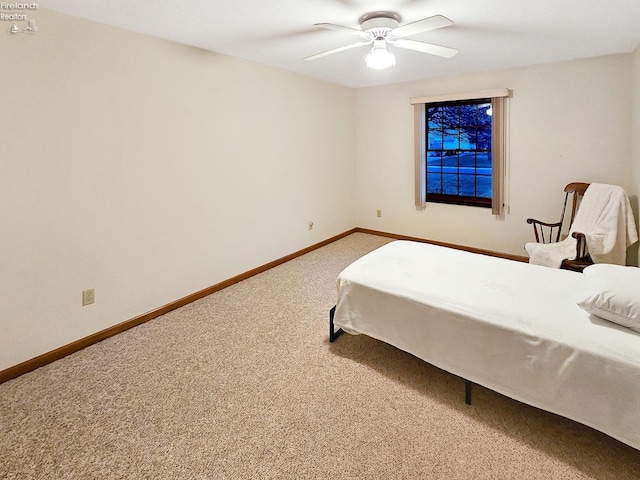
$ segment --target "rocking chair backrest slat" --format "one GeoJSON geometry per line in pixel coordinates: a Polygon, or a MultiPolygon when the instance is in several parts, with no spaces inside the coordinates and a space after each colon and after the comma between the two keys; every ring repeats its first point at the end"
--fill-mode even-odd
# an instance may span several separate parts
{"type": "MultiPolygon", "coordinates": [[[[572,202],[571,215],[569,221],[568,228],[570,229],[575,217],[575,215],[579,205],[579,202],[584,195],[585,191],[589,187],[590,183],[578,182],[574,182],[567,185],[564,190],[566,194],[561,219],[563,222],[565,211],[566,205],[569,195],[573,195],[572,202]]],[[[560,234],[558,233],[558,239],[560,234]]]]}

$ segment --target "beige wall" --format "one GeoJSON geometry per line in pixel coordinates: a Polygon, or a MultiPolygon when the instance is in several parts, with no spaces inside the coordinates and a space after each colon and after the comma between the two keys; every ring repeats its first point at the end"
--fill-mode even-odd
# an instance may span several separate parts
{"type": "Polygon", "coordinates": [[[352,90],[255,64],[65,16],[41,9],[38,13],[39,33],[31,36],[0,35],[2,101],[0,111],[2,142],[0,186],[0,370],[151,310],[199,290],[350,229],[356,224],[353,210],[355,97],[352,90]],[[95,288],[96,304],[82,308],[81,290],[95,288]],[[314,221],[314,231],[308,231],[308,221],[314,221]]]}
{"type": "Polygon", "coordinates": [[[631,194],[637,194],[639,188],[630,180],[631,88],[631,56],[617,55],[577,61],[419,81],[395,85],[362,89],[357,92],[357,220],[359,226],[522,255],[524,243],[532,239],[531,227],[524,222],[529,216],[551,221],[559,218],[564,185],[572,180],[620,184],[631,194]],[[488,89],[506,87],[514,91],[510,102],[510,158],[508,188],[509,213],[501,220],[492,216],[490,209],[432,204],[421,212],[414,208],[413,175],[413,110],[409,102],[410,97],[488,89]],[[376,218],[376,209],[382,209],[382,218],[376,218]]]}

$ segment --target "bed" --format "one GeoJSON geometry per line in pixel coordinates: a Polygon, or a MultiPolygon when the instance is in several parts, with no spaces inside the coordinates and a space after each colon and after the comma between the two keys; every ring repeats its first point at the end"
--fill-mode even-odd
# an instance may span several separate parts
{"type": "Polygon", "coordinates": [[[478,384],[517,400],[577,421],[603,432],[640,450],[640,335],[638,307],[632,299],[640,279],[638,267],[598,266],[587,267],[583,274],[410,241],[394,241],[360,258],[339,274],[337,282],[338,292],[337,302],[330,315],[330,338],[333,342],[339,333],[363,334],[385,342],[466,380],[468,402],[471,383],[478,384]],[[610,282],[617,282],[621,290],[617,296],[611,293],[610,282]]]}

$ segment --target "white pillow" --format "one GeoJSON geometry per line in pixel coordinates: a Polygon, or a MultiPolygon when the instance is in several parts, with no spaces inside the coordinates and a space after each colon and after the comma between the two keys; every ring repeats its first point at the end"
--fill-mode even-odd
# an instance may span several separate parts
{"type": "Polygon", "coordinates": [[[585,268],[583,273],[586,277],[587,283],[587,294],[585,298],[577,303],[579,307],[592,314],[607,320],[631,329],[640,333],[640,267],[628,267],[610,264],[595,264],[585,268]]]}

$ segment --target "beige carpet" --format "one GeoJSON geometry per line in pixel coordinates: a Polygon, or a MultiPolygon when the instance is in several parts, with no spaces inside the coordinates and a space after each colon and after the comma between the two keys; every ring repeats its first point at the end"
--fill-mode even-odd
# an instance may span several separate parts
{"type": "Polygon", "coordinates": [[[0,386],[0,479],[236,479],[240,478],[423,479],[640,479],[640,452],[589,428],[519,403],[477,386],[472,407],[464,404],[464,381],[387,345],[362,336],[342,335],[335,344],[328,344],[328,311],[335,299],[335,279],[340,270],[365,253],[390,240],[358,233],[21,377],[0,386]]]}

